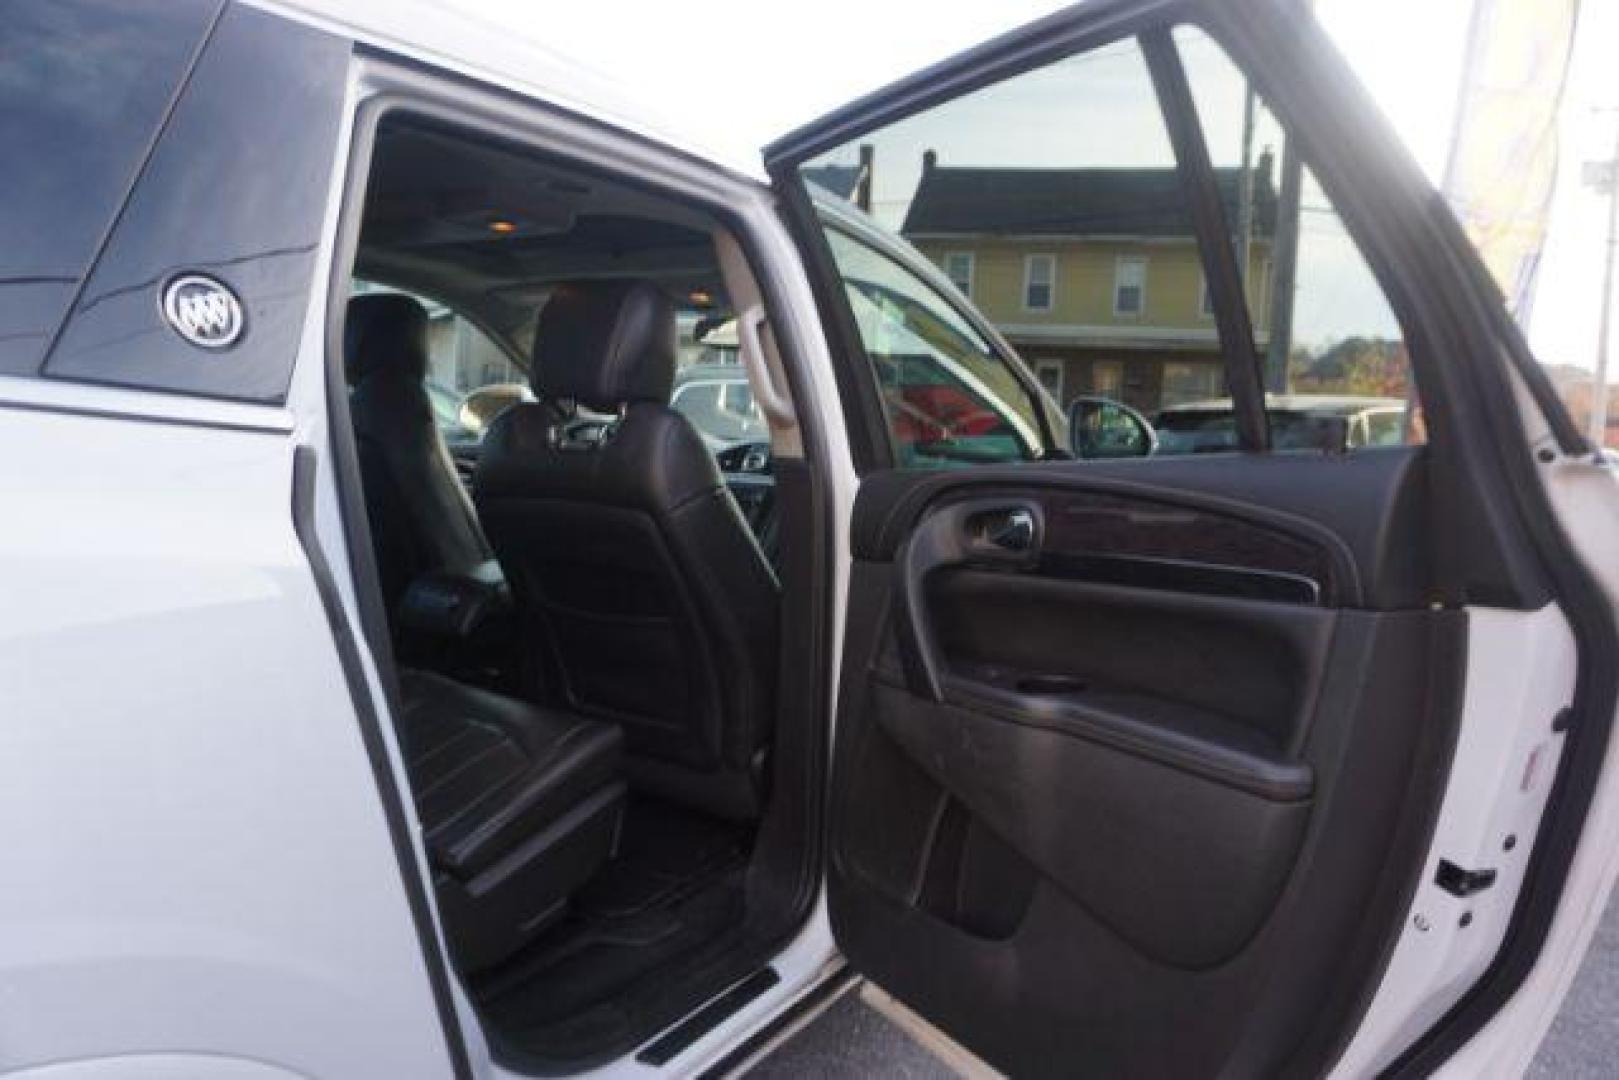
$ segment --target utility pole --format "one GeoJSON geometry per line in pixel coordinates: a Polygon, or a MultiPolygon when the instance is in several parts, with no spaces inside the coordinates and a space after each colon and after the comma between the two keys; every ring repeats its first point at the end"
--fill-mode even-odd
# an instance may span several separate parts
{"type": "Polygon", "coordinates": [[[1288,369],[1291,350],[1299,244],[1303,166],[1292,138],[1288,137],[1284,143],[1272,257],[1273,282],[1270,313],[1270,336],[1266,362],[1266,390],[1272,393],[1285,393],[1288,388],[1288,369]]]}
{"type": "MultiPolygon", "coordinates": [[[[1608,160],[1587,163],[1585,171],[1587,182],[1607,193],[1609,204],[1605,261],[1600,308],[1597,351],[1588,439],[1599,454],[1605,445],[1609,394],[1608,385],[1609,342],[1611,335],[1611,314],[1613,297],[1615,252],[1619,245],[1619,124],[1616,124],[1614,149],[1608,160]]],[[[1619,107],[1601,110],[1619,114],[1619,107]]]]}
{"type": "Polygon", "coordinates": [[[1250,82],[1245,87],[1239,182],[1238,223],[1238,249],[1240,277],[1248,294],[1254,211],[1253,147],[1255,123],[1255,92],[1250,82]]]}
{"type": "Polygon", "coordinates": [[[858,169],[853,201],[857,207],[868,214],[871,214],[874,177],[874,146],[869,143],[863,143],[858,148],[858,169]]]}
{"type": "MultiPolygon", "coordinates": [[[[1303,165],[1290,132],[1284,135],[1275,223],[1271,239],[1271,278],[1269,316],[1270,334],[1264,365],[1265,388],[1267,392],[1281,394],[1288,390],[1288,372],[1292,343],[1299,242],[1303,165]]],[[[1312,16],[1316,0],[1296,0],[1300,11],[1312,16]]]]}

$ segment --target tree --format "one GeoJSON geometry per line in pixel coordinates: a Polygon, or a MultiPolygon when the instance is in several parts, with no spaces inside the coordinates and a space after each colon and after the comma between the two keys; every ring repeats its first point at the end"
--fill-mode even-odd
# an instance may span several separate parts
{"type": "Polygon", "coordinates": [[[1335,343],[1322,351],[1313,353],[1307,348],[1296,349],[1290,358],[1288,386],[1292,392],[1399,398],[1405,398],[1410,390],[1408,353],[1402,341],[1377,338],[1351,337],[1335,343]]]}

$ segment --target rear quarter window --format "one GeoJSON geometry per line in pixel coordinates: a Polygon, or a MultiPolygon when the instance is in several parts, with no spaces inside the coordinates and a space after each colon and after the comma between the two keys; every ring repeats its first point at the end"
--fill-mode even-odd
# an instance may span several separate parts
{"type": "Polygon", "coordinates": [[[238,3],[221,14],[182,87],[45,362],[46,376],[250,402],[279,403],[285,396],[307,309],[340,129],[350,41],[238,3]],[[188,275],[204,275],[228,288],[240,301],[244,329],[230,346],[208,350],[186,341],[163,319],[161,298],[169,283],[188,275]]]}
{"type": "Polygon", "coordinates": [[[4,25],[0,32],[0,144],[6,148],[7,165],[0,169],[0,365],[0,374],[37,374],[50,341],[94,259],[100,241],[138,171],[219,5],[217,0],[14,0],[4,5],[4,25]]]}

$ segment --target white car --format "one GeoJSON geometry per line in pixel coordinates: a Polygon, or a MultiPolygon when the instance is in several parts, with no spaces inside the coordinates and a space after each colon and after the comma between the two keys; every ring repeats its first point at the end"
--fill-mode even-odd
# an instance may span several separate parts
{"type": "MultiPolygon", "coordinates": [[[[1337,396],[1298,394],[1284,396],[1267,394],[1264,402],[1274,449],[1323,449],[1341,451],[1352,448],[1400,445],[1411,438],[1408,402],[1397,399],[1366,396],[1337,396]]],[[[1158,452],[1173,454],[1237,451],[1234,407],[1228,398],[1180,403],[1160,411],[1151,422],[1159,441],[1158,452]]]]}
{"type": "Polygon", "coordinates": [[[24,152],[0,176],[0,484],[0,1069],[38,1079],[734,1075],[859,980],[932,1046],[1012,1075],[1512,1075],[1528,1062],[1578,964],[1619,869],[1616,703],[1619,486],[1576,433],[1461,234],[1300,5],[1276,0],[1088,3],[1011,33],[781,138],[757,165],[721,163],[650,127],[608,85],[513,37],[418,4],[308,0],[27,0],[7,6],[0,125],[24,152]],[[1369,351],[1387,385],[1415,376],[1427,441],[1273,454],[1256,341],[1286,338],[1245,301],[1232,220],[1273,273],[1302,184],[1314,218],[1336,211],[1372,285],[1307,295],[1383,298],[1375,334],[1409,343],[1369,351]],[[1051,395],[1077,380],[1146,411],[1158,382],[1229,393],[1238,454],[1083,459],[1051,395]],[[679,317],[735,319],[741,366],[769,442],[713,451],[670,401],[679,317]],[[457,393],[504,386],[486,430],[447,446],[427,389],[428,366],[457,393]],[[1256,97],[1271,154],[1235,154],[1247,79],[1256,97]]]}

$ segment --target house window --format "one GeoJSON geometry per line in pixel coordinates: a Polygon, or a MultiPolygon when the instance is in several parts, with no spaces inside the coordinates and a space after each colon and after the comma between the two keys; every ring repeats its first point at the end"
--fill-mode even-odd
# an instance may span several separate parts
{"type": "Polygon", "coordinates": [[[1138,256],[1121,256],[1115,261],[1114,315],[1141,315],[1144,309],[1144,299],[1147,265],[1147,258],[1138,256]]]}
{"type": "Polygon", "coordinates": [[[1117,399],[1122,397],[1124,381],[1124,364],[1122,360],[1095,361],[1091,366],[1090,379],[1090,392],[1096,396],[1117,399]]]}
{"type": "Polygon", "coordinates": [[[973,293],[974,267],[974,255],[969,252],[951,252],[944,255],[943,268],[947,276],[962,295],[971,298],[973,293]]]}
{"type": "Polygon", "coordinates": [[[1224,368],[1218,361],[1202,362],[1168,362],[1163,367],[1161,399],[1159,404],[1166,407],[1197,401],[1208,401],[1222,397],[1224,393],[1224,368]]]}
{"type": "Polygon", "coordinates": [[[1051,254],[1026,255],[1024,267],[1024,308],[1029,311],[1049,311],[1053,308],[1054,283],[1056,267],[1055,256],[1051,254]]]}
{"type": "Polygon", "coordinates": [[[1035,371],[1037,379],[1060,407],[1066,405],[1064,394],[1064,363],[1060,360],[1045,359],[1035,361],[1035,371]]]}

